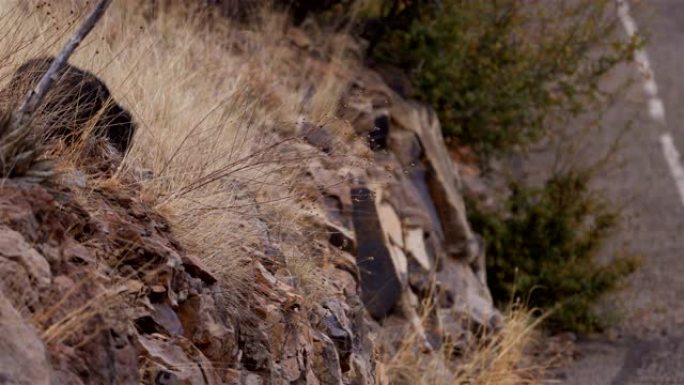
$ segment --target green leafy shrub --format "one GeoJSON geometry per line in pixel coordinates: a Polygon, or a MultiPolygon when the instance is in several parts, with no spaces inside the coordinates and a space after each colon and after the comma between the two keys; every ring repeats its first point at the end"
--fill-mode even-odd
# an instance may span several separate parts
{"type": "Polygon", "coordinates": [[[635,270],[639,261],[632,257],[620,257],[607,264],[599,264],[595,258],[604,240],[608,237],[618,224],[618,213],[587,188],[588,173],[567,172],[552,177],[542,187],[530,188],[513,182],[504,212],[491,213],[478,209],[477,204],[470,204],[469,211],[470,220],[475,230],[483,234],[487,247],[488,283],[496,300],[505,303],[516,297],[527,300],[530,306],[553,311],[548,320],[548,326],[554,329],[588,332],[600,329],[603,325],[593,310],[593,306],[602,295],[618,286],[622,279],[635,270]]]}
{"type": "Polygon", "coordinates": [[[603,95],[598,85],[600,78],[618,64],[630,60],[638,41],[626,41],[616,30],[615,13],[610,0],[565,0],[543,1],[509,0],[466,0],[420,1],[376,0],[364,15],[375,14],[376,28],[370,32],[372,58],[404,68],[410,76],[416,98],[423,100],[437,110],[447,139],[469,145],[485,156],[527,145],[543,137],[559,121],[597,107],[603,95]]]}

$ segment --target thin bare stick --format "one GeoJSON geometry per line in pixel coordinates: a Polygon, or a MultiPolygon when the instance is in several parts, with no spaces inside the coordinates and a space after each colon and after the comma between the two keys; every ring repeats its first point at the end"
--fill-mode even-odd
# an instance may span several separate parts
{"type": "Polygon", "coordinates": [[[26,120],[32,116],[40,104],[53,83],[57,80],[59,73],[65,65],[70,57],[81,42],[91,31],[102,16],[111,2],[111,0],[100,0],[95,6],[93,10],[74,33],[65,46],[52,62],[46,73],[41,78],[35,88],[29,91],[20,107],[15,114],[12,124],[12,129],[15,130],[20,128],[25,124],[26,120]]]}

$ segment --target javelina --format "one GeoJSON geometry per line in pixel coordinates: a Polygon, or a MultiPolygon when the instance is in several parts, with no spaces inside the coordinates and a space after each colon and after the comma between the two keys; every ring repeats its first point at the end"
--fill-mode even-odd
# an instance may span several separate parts
{"type": "MultiPolygon", "coordinates": [[[[39,124],[45,128],[47,138],[61,137],[69,144],[77,139],[89,125],[93,125],[93,134],[105,136],[113,147],[123,154],[128,148],[135,130],[131,115],[111,98],[110,91],[102,81],[92,73],[67,64],[58,74],[58,78],[39,107],[34,124],[39,124]]],[[[48,69],[54,57],[42,57],[27,61],[17,69],[9,83],[0,93],[0,109],[7,111],[16,110],[28,91],[35,86],[48,69]]]]}

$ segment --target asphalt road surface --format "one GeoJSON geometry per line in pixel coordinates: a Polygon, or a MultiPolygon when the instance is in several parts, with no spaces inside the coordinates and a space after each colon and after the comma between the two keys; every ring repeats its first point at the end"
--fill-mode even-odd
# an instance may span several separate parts
{"type": "MultiPolygon", "coordinates": [[[[678,153],[684,153],[684,0],[647,0],[638,5],[633,2],[617,6],[624,36],[642,32],[648,36],[648,45],[636,56],[636,63],[621,67],[607,83],[619,84],[621,80],[632,77],[636,80],[623,98],[610,109],[604,120],[603,129],[579,134],[575,132],[559,141],[565,146],[574,141],[577,151],[573,156],[577,159],[587,160],[606,152],[617,137],[622,136],[621,144],[613,157],[613,166],[597,180],[596,187],[604,191],[612,201],[624,207],[625,223],[603,253],[607,257],[623,252],[636,253],[642,257],[642,267],[630,278],[626,288],[606,301],[602,308],[606,314],[621,314],[621,322],[606,335],[581,340],[578,346],[582,357],[550,382],[571,385],[684,384],[684,167],[678,153]]],[[[548,149],[532,156],[523,167],[526,173],[534,177],[535,169],[553,162],[553,152],[548,149]]]]}

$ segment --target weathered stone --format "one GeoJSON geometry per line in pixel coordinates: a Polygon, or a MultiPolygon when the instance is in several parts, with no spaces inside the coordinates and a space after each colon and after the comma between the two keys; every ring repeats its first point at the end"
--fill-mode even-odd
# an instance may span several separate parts
{"type": "MultiPolygon", "coordinates": [[[[96,259],[91,251],[81,244],[73,240],[69,239],[64,242],[60,247],[61,251],[61,257],[60,261],[67,261],[72,263],[81,265],[86,264],[92,265],[96,263],[96,259]]],[[[51,263],[55,263],[58,261],[53,259],[54,260],[48,261],[51,263]]]]}
{"type": "Polygon", "coordinates": [[[27,316],[31,314],[31,309],[35,309],[38,305],[40,301],[40,297],[38,292],[32,288],[32,278],[19,263],[4,258],[0,258],[0,286],[0,291],[5,293],[6,296],[11,299],[12,303],[21,314],[27,316]]]}
{"type": "Polygon", "coordinates": [[[285,328],[282,344],[272,343],[272,346],[279,347],[280,352],[275,351],[280,360],[281,373],[284,380],[290,383],[307,377],[307,374],[311,367],[312,363],[308,358],[313,355],[313,341],[311,337],[311,332],[308,326],[300,325],[297,327],[289,327],[285,328]]]}
{"type": "Polygon", "coordinates": [[[485,245],[485,241],[483,237],[476,233],[474,233],[474,238],[470,242],[470,247],[474,250],[473,254],[476,255],[470,264],[470,266],[482,285],[486,288],[487,287],[486,264],[485,245]]]}
{"type": "Polygon", "coordinates": [[[50,267],[45,258],[29,245],[21,234],[2,225],[0,228],[0,257],[19,263],[36,283],[38,288],[45,287],[50,284],[51,276],[50,267]]]}
{"type": "Polygon", "coordinates": [[[358,269],[356,266],[352,256],[346,253],[338,253],[342,255],[334,256],[333,265],[326,269],[326,274],[332,287],[337,289],[337,292],[347,297],[356,296],[358,292],[360,280],[358,274],[358,269]],[[351,257],[351,262],[346,258],[351,257]]]}
{"type": "Polygon", "coordinates": [[[239,385],[240,381],[240,376],[241,372],[239,370],[232,368],[226,368],[223,376],[223,380],[226,385],[239,385]]]}
{"type": "Polygon", "coordinates": [[[374,385],[376,381],[374,373],[375,373],[373,364],[375,360],[371,361],[370,357],[365,357],[361,355],[354,354],[351,356],[352,370],[349,376],[351,379],[350,384],[355,385],[374,385]]]}
{"type": "Polygon", "coordinates": [[[313,365],[314,371],[317,377],[323,384],[342,385],[343,381],[339,356],[334,344],[329,337],[321,333],[314,337],[314,350],[313,365]]]}
{"type": "Polygon", "coordinates": [[[417,262],[419,263],[422,268],[428,271],[432,269],[432,264],[428,255],[425,243],[423,230],[420,228],[413,228],[405,230],[405,247],[410,256],[417,262]]]}
{"type": "Polygon", "coordinates": [[[179,306],[178,313],[179,318],[183,326],[184,336],[194,343],[203,353],[207,358],[215,362],[221,362],[225,365],[229,365],[234,362],[237,348],[236,335],[234,328],[229,319],[221,318],[218,313],[217,305],[213,298],[206,294],[201,295],[194,295],[190,297],[179,306]]]}
{"type": "MultiPolygon", "coordinates": [[[[339,212],[346,212],[345,208],[350,208],[352,204],[350,197],[349,179],[343,170],[338,168],[334,169],[328,167],[323,163],[322,159],[312,159],[306,163],[307,172],[312,178],[318,190],[317,195],[322,193],[327,196],[334,197],[339,200],[339,204],[336,209],[339,212]]],[[[335,211],[333,209],[333,217],[335,211]]]]}
{"type": "Polygon", "coordinates": [[[422,296],[429,295],[435,284],[435,277],[431,272],[426,270],[413,259],[408,260],[408,283],[412,291],[422,296]]]}
{"type": "Polygon", "coordinates": [[[25,320],[20,315],[1,291],[0,293],[0,383],[16,385],[50,385],[50,368],[46,356],[45,348],[36,330],[25,320]]]}
{"type": "Polygon", "coordinates": [[[240,385],[263,385],[264,381],[261,376],[255,373],[251,373],[247,372],[241,377],[240,381],[240,385]]]}
{"type": "Polygon", "coordinates": [[[453,294],[454,305],[451,309],[458,317],[463,318],[485,327],[496,327],[501,318],[499,311],[493,306],[491,295],[487,287],[483,284],[470,267],[461,261],[447,260],[442,270],[438,272],[437,277],[446,290],[453,294]]]}
{"type": "Polygon", "coordinates": [[[444,242],[447,253],[453,257],[462,257],[470,261],[476,257],[475,252],[470,248],[468,243],[473,237],[472,232],[466,218],[465,206],[459,191],[461,184],[457,170],[454,166],[443,139],[439,122],[431,109],[418,104],[405,101],[398,101],[389,109],[393,120],[402,127],[413,132],[418,136],[428,162],[429,170],[427,179],[431,198],[436,206],[444,233],[444,242]]]}
{"type": "Polygon", "coordinates": [[[342,200],[336,196],[326,194],[323,198],[323,209],[312,209],[311,216],[316,218],[316,225],[327,228],[329,236],[328,240],[334,246],[349,253],[354,254],[356,245],[353,231],[349,229],[351,223],[343,206],[342,200]]]}
{"type": "Polygon", "coordinates": [[[333,222],[341,224],[347,224],[346,217],[346,211],[341,197],[334,195],[328,194],[324,194],[322,198],[322,204],[325,209],[328,218],[333,222]]]}
{"type": "Polygon", "coordinates": [[[215,377],[216,371],[209,365],[209,361],[205,359],[201,360],[191,358],[202,354],[197,351],[189,355],[183,347],[184,343],[176,339],[167,338],[159,335],[153,336],[138,336],[137,341],[144,353],[153,362],[157,364],[159,368],[153,376],[156,381],[170,381],[174,378],[177,384],[200,385],[219,385],[215,377]]]}
{"type": "Polygon", "coordinates": [[[413,168],[402,170],[398,169],[395,161],[392,159],[393,166],[387,166],[387,168],[397,168],[390,182],[383,185],[384,194],[383,199],[392,205],[402,220],[403,225],[407,227],[420,227],[428,231],[436,231],[441,233],[441,227],[436,210],[432,204],[429,195],[425,181],[425,171],[421,163],[417,163],[413,168]]]}
{"type": "Polygon", "coordinates": [[[386,239],[376,209],[374,195],[368,188],[362,187],[352,188],[353,214],[353,220],[357,243],[357,264],[359,268],[361,279],[361,295],[364,303],[369,312],[373,317],[382,318],[388,315],[398,300],[401,294],[402,286],[389,250],[386,245],[386,239]]]}
{"type": "Polygon", "coordinates": [[[319,329],[325,333],[325,335],[333,341],[337,352],[341,372],[345,372],[349,370],[350,366],[349,359],[353,349],[353,344],[354,334],[351,330],[351,326],[349,321],[346,317],[341,305],[338,301],[330,300],[325,303],[324,308],[320,316],[319,329]]]}
{"type": "Polygon", "coordinates": [[[408,260],[402,248],[390,243],[389,248],[395,270],[398,278],[403,287],[405,287],[407,282],[408,270],[408,260]]]}
{"type": "Polygon", "coordinates": [[[92,320],[94,325],[86,325],[82,331],[85,335],[79,338],[80,344],[76,349],[64,344],[51,343],[49,351],[50,362],[53,367],[52,383],[80,383],[98,385],[116,384],[127,385],[139,385],[138,350],[133,345],[125,333],[106,327],[107,321],[99,315],[92,320]],[[75,379],[72,374],[79,374],[75,379]]]}
{"type": "Polygon", "coordinates": [[[382,227],[389,240],[394,244],[400,247],[404,247],[404,243],[401,220],[392,206],[382,202],[377,205],[378,216],[382,227]]]}
{"type": "Polygon", "coordinates": [[[374,161],[375,167],[370,168],[368,172],[373,182],[382,186],[383,192],[383,199],[392,205],[399,215],[406,226],[423,228],[427,231],[435,231],[442,234],[442,227],[440,219],[431,197],[427,182],[427,169],[422,161],[411,162],[405,167],[394,153],[380,152],[375,154],[374,161]]]}
{"type": "Polygon", "coordinates": [[[403,168],[407,169],[415,166],[419,162],[420,162],[423,155],[423,150],[417,136],[414,132],[406,130],[393,130],[390,132],[389,147],[392,152],[397,158],[403,168]]]}
{"type": "Polygon", "coordinates": [[[181,258],[182,263],[185,270],[187,272],[192,276],[200,279],[208,285],[212,285],[218,281],[218,279],[215,275],[211,273],[209,268],[205,266],[203,262],[200,259],[193,255],[184,253],[181,258]]]}
{"type": "MultiPolygon", "coordinates": [[[[485,284],[483,247],[464,219],[458,172],[444,147],[434,115],[423,106],[402,101],[381,82],[361,77],[352,83],[355,100],[342,107],[358,136],[329,124],[324,127],[300,124],[296,128],[301,140],[287,141],[275,152],[285,158],[306,159],[296,176],[293,201],[304,219],[276,234],[271,229],[282,213],[269,217],[256,202],[269,202],[279,194],[264,192],[254,193],[248,183],[235,181],[226,185],[246,207],[244,239],[234,252],[248,270],[246,282],[228,287],[194,255],[188,255],[172,237],[170,225],[132,194],[93,188],[86,201],[95,208],[82,209],[69,202],[70,189],[83,188],[83,183],[66,183],[56,192],[33,186],[35,202],[26,203],[23,189],[0,195],[1,224],[11,227],[50,264],[46,274],[50,297],[61,297],[78,290],[85,273],[97,280],[84,295],[99,295],[111,280],[128,279],[126,301],[120,318],[115,310],[96,318],[96,327],[104,320],[119,323],[130,332],[105,339],[98,333],[96,342],[75,348],[66,345],[50,346],[50,362],[60,362],[57,383],[100,384],[89,380],[108,377],[102,360],[114,356],[114,373],[129,368],[126,385],[138,373],[145,373],[138,383],[165,385],[232,384],[365,385],[390,383],[375,354],[378,332],[383,329],[399,341],[408,332],[418,334],[417,351],[437,350],[444,340],[470,343],[472,325],[492,327],[498,320],[485,284]],[[280,242],[315,262],[318,286],[309,293],[304,276],[294,270],[280,242]],[[132,356],[123,339],[137,341],[132,356]],[[137,332],[129,320],[136,320],[137,332]]],[[[37,274],[18,258],[7,258],[0,249],[0,273],[22,272],[2,281],[31,288],[37,274]]],[[[46,293],[33,293],[30,305],[21,308],[28,314],[39,305],[54,305],[54,300],[41,303],[46,293]]],[[[77,308],[90,299],[75,295],[69,309],[77,308]]],[[[45,325],[64,317],[59,311],[45,325]]],[[[116,329],[105,324],[107,334],[116,329]]],[[[317,91],[312,83],[309,96],[317,91]]]]}
{"type": "Polygon", "coordinates": [[[153,303],[154,310],[152,314],[152,317],[157,324],[161,326],[171,335],[178,336],[183,335],[183,327],[176,313],[168,304],[162,303],[153,303]]]}
{"type": "Polygon", "coordinates": [[[300,129],[305,140],[313,146],[324,153],[328,154],[332,153],[335,146],[335,142],[339,140],[324,126],[318,126],[308,123],[302,124],[300,129]]]}

